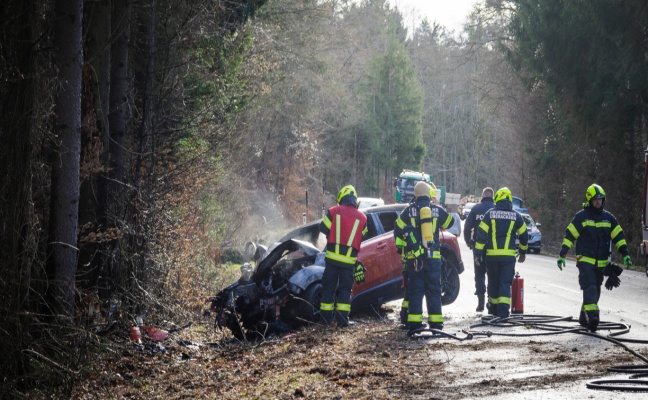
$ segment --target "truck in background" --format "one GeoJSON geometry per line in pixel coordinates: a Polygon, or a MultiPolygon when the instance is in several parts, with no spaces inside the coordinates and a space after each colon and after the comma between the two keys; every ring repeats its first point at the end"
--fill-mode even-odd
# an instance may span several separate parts
{"type": "Polygon", "coordinates": [[[424,172],[419,172],[407,169],[404,169],[394,181],[394,184],[396,188],[396,193],[395,195],[397,203],[408,203],[414,198],[414,187],[419,181],[423,181],[429,184],[432,184],[432,177],[428,174],[424,172]]]}
{"type": "Polygon", "coordinates": [[[460,194],[450,193],[446,193],[446,187],[442,185],[435,185],[432,180],[432,176],[424,172],[420,172],[407,169],[404,169],[394,181],[394,184],[396,188],[396,203],[408,203],[414,198],[414,187],[419,181],[423,181],[435,187],[437,192],[437,200],[439,204],[447,208],[448,206],[453,207],[458,209],[460,202],[460,194]]]}

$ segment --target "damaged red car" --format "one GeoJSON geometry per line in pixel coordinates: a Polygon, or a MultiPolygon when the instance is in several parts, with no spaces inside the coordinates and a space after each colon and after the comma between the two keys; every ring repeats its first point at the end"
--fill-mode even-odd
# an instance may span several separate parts
{"type": "MultiPolygon", "coordinates": [[[[241,278],[211,298],[211,311],[215,317],[215,327],[229,329],[238,339],[265,338],[272,334],[290,331],[306,323],[318,322],[319,316],[319,301],[321,294],[321,280],[324,269],[324,249],[325,238],[318,230],[319,221],[314,221],[292,231],[268,249],[259,245],[253,245],[256,251],[255,264],[243,264],[241,278]]],[[[354,284],[351,302],[352,314],[404,297],[404,290],[402,284],[401,259],[396,250],[393,234],[396,219],[407,204],[395,204],[364,209],[367,219],[368,234],[363,239],[358,258],[367,268],[364,283],[354,284]]],[[[453,234],[443,231],[440,234],[442,262],[442,304],[447,305],[453,303],[459,294],[460,286],[459,276],[464,270],[457,239],[453,234]]]]}

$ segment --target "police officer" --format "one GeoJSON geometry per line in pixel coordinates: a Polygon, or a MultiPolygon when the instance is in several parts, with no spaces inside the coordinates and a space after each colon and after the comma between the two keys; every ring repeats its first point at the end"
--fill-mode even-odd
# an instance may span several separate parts
{"type": "Polygon", "coordinates": [[[604,209],[606,195],[602,187],[596,184],[588,186],[585,196],[587,201],[583,205],[583,209],[576,213],[566,230],[557,264],[561,271],[566,264],[564,259],[570,249],[576,242],[576,265],[579,271],[579,284],[583,294],[583,300],[579,318],[580,325],[587,328],[592,332],[596,332],[599,322],[599,310],[598,301],[600,297],[603,272],[608,263],[612,242],[623,257],[623,261],[626,266],[632,265],[623,231],[613,214],[604,209]]]}
{"type": "MultiPolygon", "coordinates": [[[[473,260],[479,256],[479,252],[474,250],[478,225],[483,219],[486,212],[495,206],[493,199],[494,191],[490,186],[483,189],[480,203],[474,206],[466,218],[464,225],[464,238],[468,247],[473,250],[473,260]]],[[[475,263],[474,267],[475,275],[475,294],[478,298],[478,305],[475,311],[480,312],[484,311],[486,287],[486,267],[485,263],[480,264],[475,263]]]]}
{"type": "Polygon", "coordinates": [[[489,314],[502,318],[508,318],[510,314],[511,292],[511,286],[515,271],[516,257],[516,242],[519,237],[518,260],[521,263],[525,261],[525,255],[528,248],[528,238],[527,227],[521,214],[512,208],[512,195],[510,190],[505,187],[498,190],[495,195],[495,207],[487,211],[477,230],[475,249],[479,252],[479,256],[475,259],[475,263],[480,265],[485,259],[488,278],[488,284],[487,288],[488,298],[487,306],[489,314]]]}
{"type": "Polygon", "coordinates": [[[396,222],[394,234],[396,240],[401,239],[405,244],[405,254],[407,269],[407,281],[406,285],[409,297],[408,320],[407,318],[410,334],[425,327],[422,318],[422,302],[425,295],[427,307],[429,328],[443,330],[443,320],[441,298],[441,260],[439,236],[439,228],[446,229],[453,225],[454,220],[443,208],[431,203],[430,186],[421,180],[414,187],[415,201],[402,211],[396,222]],[[432,227],[433,240],[426,249],[420,227],[424,223],[430,223],[432,227]],[[431,211],[431,219],[421,219],[420,210],[425,207],[429,207],[431,211]]]}
{"type": "Polygon", "coordinates": [[[364,281],[364,267],[356,261],[362,238],[367,232],[366,224],[367,218],[365,214],[358,209],[357,195],[353,186],[347,185],[340,190],[337,197],[337,205],[329,209],[326,216],[319,225],[319,230],[327,236],[327,242],[325,260],[325,268],[322,279],[322,293],[320,303],[320,315],[326,324],[336,323],[340,327],[347,327],[350,310],[350,301],[351,291],[354,279],[358,282],[364,281]],[[337,290],[337,301],[335,296],[337,290]]]}

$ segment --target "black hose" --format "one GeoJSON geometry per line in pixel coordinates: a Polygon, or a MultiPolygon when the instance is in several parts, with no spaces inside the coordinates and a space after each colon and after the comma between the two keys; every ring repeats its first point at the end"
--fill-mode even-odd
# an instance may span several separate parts
{"type": "Polygon", "coordinates": [[[648,359],[630,348],[623,343],[635,343],[648,344],[648,340],[632,339],[622,339],[617,337],[630,332],[630,326],[622,323],[600,322],[598,326],[599,330],[615,331],[606,336],[590,331],[586,328],[580,326],[574,327],[567,327],[554,324],[556,322],[570,322],[575,320],[571,317],[560,317],[544,315],[513,315],[507,318],[489,316],[482,316],[482,323],[471,325],[468,330],[463,328],[462,332],[476,336],[499,336],[522,337],[551,335],[567,333],[575,333],[594,337],[611,342],[621,347],[646,363],[642,365],[622,365],[608,368],[608,372],[623,372],[632,371],[636,373],[627,379],[599,379],[590,381],[586,383],[587,388],[599,390],[638,391],[648,391],[648,380],[642,380],[636,378],[648,377],[648,359]],[[496,327],[531,326],[537,329],[548,331],[541,333],[505,333],[489,331],[477,331],[473,329],[485,326],[496,327]]]}
{"type": "Polygon", "coordinates": [[[473,339],[473,335],[469,333],[465,337],[461,338],[456,335],[445,332],[441,330],[428,328],[422,328],[407,332],[408,336],[412,339],[425,339],[437,337],[445,337],[461,341],[469,340],[473,339]],[[432,333],[430,335],[426,335],[414,336],[426,332],[432,333]]]}
{"type": "Polygon", "coordinates": [[[648,391],[648,380],[614,379],[596,379],[586,383],[586,387],[590,389],[603,390],[631,391],[636,392],[648,391]]]}

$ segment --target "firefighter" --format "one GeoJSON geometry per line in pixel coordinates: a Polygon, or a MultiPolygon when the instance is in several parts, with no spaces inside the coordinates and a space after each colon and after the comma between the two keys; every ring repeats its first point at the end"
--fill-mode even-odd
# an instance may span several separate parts
{"type": "Polygon", "coordinates": [[[527,227],[521,214],[512,208],[512,193],[506,186],[495,192],[495,207],[487,211],[477,229],[475,249],[478,253],[474,263],[478,266],[485,262],[488,282],[487,288],[488,298],[487,308],[490,315],[504,319],[510,316],[511,287],[515,272],[516,258],[516,252],[519,254],[517,262],[524,263],[528,246],[528,238],[527,227]],[[516,251],[516,244],[519,238],[519,247],[516,251]]]}
{"type": "MultiPolygon", "coordinates": [[[[401,305],[401,309],[399,315],[401,324],[403,328],[408,328],[408,321],[407,323],[409,304],[409,299],[407,287],[407,259],[405,249],[406,243],[401,237],[395,237],[397,251],[401,256],[401,270],[403,277],[402,282],[402,286],[404,290],[404,297],[401,305]]],[[[436,204],[435,200],[437,194],[435,186],[432,184],[430,187],[430,199],[432,203],[436,204]]],[[[416,198],[413,198],[411,203],[415,202],[416,198]]]]}
{"type": "Polygon", "coordinates": [[[576,213],[566,230],[557,264],[560,270],[566,265],[565,258],[575,241],[576,265],[579,271],[579,284],[583,294],[583,301],[579,317],[579,322],[581,326],[588,328],[591,332],[595,332],[599,323],[599,309],[598,302],[601,292],[601,286],[611,253],[611,243],[613,243],[617,250],[623,257],[624,265],[628,267],[632,265],[623,231],[613,214],[604,209],[606,195],[602,187],[596,184],[588,186],[585,196],[587,201],[583,205],[583,209],[576,213]]]}
{"type": "MultiPolygon", "coordinates": [[[[494,191],[490,186],[483,189],[480,203],[474,206],[465,220],[464,227],[464,238],[468,247],[473,250],[473,260],[477,257],[479,252],[474,249],[475,245],[477,229],[484,216],[487,211],[495,206],[493,199],[494,191]]],[[[484,311],[486,287],[486,267],[485,263],[478,265],[476,262],[474,266],[475,276],[475,294],[478,298],[477,312],[484,311]]]]}
{"type": "Polygon", "coordinates": [[[325,260],[325,268],[322,278],[322,293],[320,303],[320,314],[325,324],[336,323],[340,328],[349,326],[348,316],[350,312],[350,302],[351,292],[354,280],[358,283],[364,281],[364,266],[356,260],[358,255],[362,238],[367,232],[366,222],[368,217],[358,209],[357,195],[353,186],[347,185],[340,190],[337,197],[337,205],[329,209],[326,216],[319,225],[319,230],[327,236],[327,240],[325,260]]]}
{"type": "Polygon", "coordinates": [[[425,295],[428,313],[429,328],[439,330],[443,329],[443,320],[441,298],[441,260],[439,236],[439,228],[446,229],[453,225],[454,220],[443,208],[431,203],[430,186],[421,180],[414,188],[415,201],[402,211],[396,222],[394,232],[395,240],[405,244],[405,253],[407,280],[406,285],[409,302],[407,321],[410,334],[425,327],[422,317],[422,310],[423,298],[425,295]],[[425,215],[421,217],[422,210],[425,215]]]}

